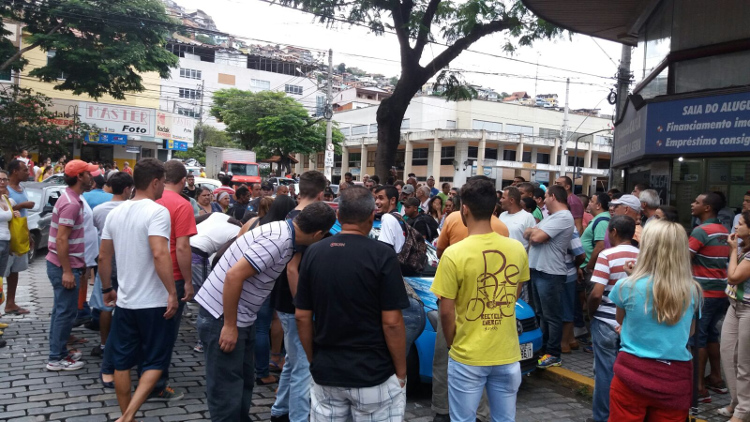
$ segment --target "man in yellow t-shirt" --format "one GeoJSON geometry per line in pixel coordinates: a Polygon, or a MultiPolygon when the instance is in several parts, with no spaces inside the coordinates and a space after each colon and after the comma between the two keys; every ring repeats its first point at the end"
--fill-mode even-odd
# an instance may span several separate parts
{"type": "Polygon", "coordinates": [[[450,420],[458,422],[476,421],[477,408],[484,388],[486,387],[493,421],[515,421],[516,396],[521,383],[520,348],[516,328],[515,304],[523,282],[529,281],[530,275],[527,255],[521,242],[496,234],[490,221],[497,201],[494,186],[489,180],[470,180],[462,187],[460,215],[468,230],[468,237],[446,249],[441,259],[431,290],[441,298],[439,308],[443,332],[449,349],[448,380],[450,420]]]}

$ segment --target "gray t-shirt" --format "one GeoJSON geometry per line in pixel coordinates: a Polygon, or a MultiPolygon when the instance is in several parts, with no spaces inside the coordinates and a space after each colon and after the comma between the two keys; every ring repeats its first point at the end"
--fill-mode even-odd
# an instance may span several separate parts
{"type": "Polygon", "coordinates": [[[538,271],[553,275],[567,275],[567,267],[565,261],[566,252],[574,232],[574,220],[572,214],[567,210],[562,210],[548,216],[538,223],[536,227],[546,233],[550,238],[547,242],[539,244],[537,243],[531,243],[529,250],[529,267],[538,271]]]}

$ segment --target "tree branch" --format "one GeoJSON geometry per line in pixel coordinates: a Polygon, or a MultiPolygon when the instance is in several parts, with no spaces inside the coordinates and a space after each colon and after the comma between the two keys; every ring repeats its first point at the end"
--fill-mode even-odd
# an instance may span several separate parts
{"type": "Polygon", "coordinates": [[[452,60],[453,60],[480,38],[493,33],[503,31],[511,28],[512,23],[506,20],[501,20],[475,26],[467,35],[461,38],[456,41],[424,67],[422,78],[425,82],[431,77],[435,75],[438,71],[449,65],[452,60]]]}
{"type": "Polygon", "coordinates": [[[435,14],[441,1],[442,0],[430,0],[430,1],[421,20],[414,51],[417,57],[421,57],[424,48],[427,43],[430,30],[435,14]]]}
{"type": "MultiPolygon", "coordinates": [[[[24,48],[20,49],[12,56],[0,65],[0,71],[3,71],[22,56],[26,52],[35,48],[42,44],[37,41],[24,48]]],[[[60,29],[64,25],[62,19],[53,29],[46,34],[48,36],[52,35],[60,29]]]]}
{"type": "MultiPolygon", "coordinates": [[[[397,0],[391,2],[391,13],[393,18],[395,31],[400,45],[400,50],[402,67],[403,69],[404,64],[414,62],[413,52],[410,45],[410,41],[406,18],[408,20],[413,4],[413,0],[404,0],[403,5],[397,0]]],[[[418,56],[416,60],[418,61],[418,56]]]]}

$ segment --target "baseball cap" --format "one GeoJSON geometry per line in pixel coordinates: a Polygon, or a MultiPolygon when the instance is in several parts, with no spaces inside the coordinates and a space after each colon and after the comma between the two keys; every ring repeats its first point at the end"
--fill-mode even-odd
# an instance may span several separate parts
{"type": "Polygon", "coordinates": [[[64,171],[65,175],[70,177],[77,176],[82,173],[87,172],[92,173],[99,170],[99,166],[93,165],[81,160],[70,160],[66,165],[64,171]]]}
{"type": "Polygon", "coordinates": [[[414,193],[414,187],[411,185],[407,184],[402,187],[401,193],[404,194],[409,194],[409,195],[414,193]]]}
{"type": "Polygon", "coordinates": [[[274,185],[269,182],[265,182],[261,184],[261,188],[262,190],[273,191],[274,189],[274,185]]]}
{"type": "Polygon", "coordinates": [[[638,212],[641,208],[641,203],[639,199],[635,196],[630,194],[627,194],[618,199],[614,200],[609,204],[614,205],[624,205],[638,212]]]}

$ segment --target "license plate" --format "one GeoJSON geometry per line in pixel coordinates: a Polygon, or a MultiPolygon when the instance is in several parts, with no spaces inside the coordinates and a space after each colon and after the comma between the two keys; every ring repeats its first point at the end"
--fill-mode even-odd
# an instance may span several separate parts
{"type": "Polygon", "coordinates": [[[533,344],[531,343],[525,343],[520,345],[521,351],[521,360],[531,359],[533,356],[533,344]]]}

